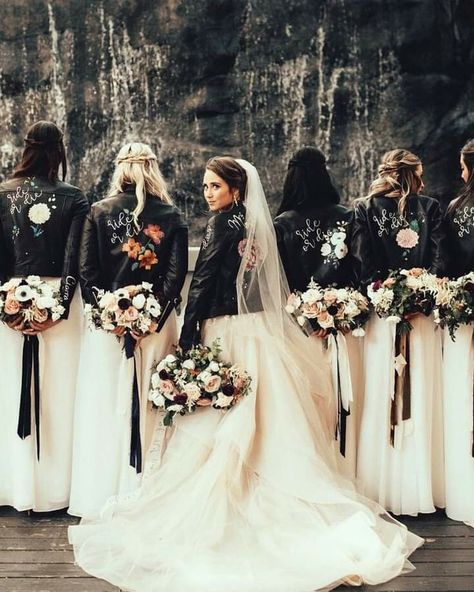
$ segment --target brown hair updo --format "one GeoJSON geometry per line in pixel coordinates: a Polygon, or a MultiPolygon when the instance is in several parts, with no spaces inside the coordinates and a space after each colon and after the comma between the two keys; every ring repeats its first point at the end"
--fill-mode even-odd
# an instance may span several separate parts
{"type": "Polygon", "coordinates": [[[395,149],[385,153],[378,168],[378,177],[374,180],[369,189],[368,198],[381,196],[399,198],[398,209],[400,214],[403,215],[405,211],[407,198],[410,194],[419,193],[423,185],[418,169],[421,164],[421,160],[415,155],[407,150],[401,149],[395,149]]]}

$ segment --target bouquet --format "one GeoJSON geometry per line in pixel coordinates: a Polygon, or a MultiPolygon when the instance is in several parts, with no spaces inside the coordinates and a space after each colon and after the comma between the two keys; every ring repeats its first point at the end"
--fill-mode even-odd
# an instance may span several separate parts
{"type": "Polygon", "coordinates": [[[451,281],[445,278],[439,280],[436,295],[434,314],[436,323],[443,328],[447,327],[452,340],[455,341],[455,333],[461,324],[468,324],[474,321],[474,271],[467,274],[451,281]]]}
{"type": "Polygon", "coordinates": [[[298,325],[303,326],[309,319],[314,330],[325,330],[329,333],[335,334],[339,331],[345,332],[352,331],[354,336],[362,336],[366,333],[363,328],[369,316],[369,304],[367,298],[358,291],[352,288],[323,288],[311,280],[306,291],[291,293],[287,301],[286,311],[297,319],[298,325]]]}
{"type": "Polygon", "coordinates": [[[59,320],[65,311],[62,301],[58,281],[46,281],[35,275],[30,275],[25,278],[13,278],[0,286],[0,321],[7,322],[18,316],[22,317],[26,327],[31,321],[42,323],[50,319],[54,321],[59,320]]]}
{"type": "Polygon", "coordinates": [[[185,352],[176,347],[175,355],[170,354],[156,365],[152,374],[149,398],[155,407],[166,411],[163,421],[164,425],[170,426],[175,415],[183,415],[194,412],[196,408],[210,406],[216,409],[227,410],[235,405],[243,397],[249,394],[251,379],[247,373],[235,365],[227,365],[219,359],[220,352],[219,341],[217,340],[209,347],[198,345],[185,352]]]}
{"type": "Polygon", "coordinates": [[[144,282],[137,285],[127,286],[114,291],[96,290],[96,305],[86,304],[85,311],[90,327],[108,331],[112,331],[119,327],[125,327],[128,331],[143,335],[156,331],[162,310],[160,305],[153,292],[152,284],[144,282]]]}
{"type": "Polygon", "coordinates": [[[434,310],[435,298],[438,287],[438,278],[432,274],[421,268],[413,268],[409,270],[404,269],[391,271],[386,279],[373,282],[368,288],[368,296],[373,307],[378,316],[390,322],[397,324],[397,333],[407,333],[413,328],[407,317],[412,314],[421,313],[427,316],[434,310]]]}

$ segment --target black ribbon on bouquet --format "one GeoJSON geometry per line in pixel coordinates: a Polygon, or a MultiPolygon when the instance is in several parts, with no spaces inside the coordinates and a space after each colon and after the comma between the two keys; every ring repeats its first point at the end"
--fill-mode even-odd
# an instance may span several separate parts
{"type": "Polygon", "coordinates": [[[395,439],[395,429],[399,422],[400,408],[401,406],[401,416],[402,422],[411,418],[411,391],[410,368],[410,341],[408,332],[400,333],[396,332],[395,341],[395,356],[401,355],[405,358],[406,364],[400,375],[395,369],[394,395],[391,404],[390,419],[390,443],[394,447],[395,439]]]}
{"type": "Polygon", "coordinates": [[[342,397],[342,392],[340,374],[339,351],[338,339],[336,334],[334,338],[336,349],[336,361],[337,383],[338,419],[336,427],[335,437],[339,442],[340,453],[345,457],[346,449],[347,418],[350,414],[350,409],[348,410],[344,409],[342,397]]]}
{"type": "Polygon", "coordinates": [[[38,461],[40,456],[40,383],[39,360],[39,341],[37,335],[24,335],[22,362],[22,374],[21,391],[17,433],[22,440],[31,435],[31,394],[32,382],[34,389],[34,402],[35,418],[36,440],[37,455],[38,461]]]}
{"type": "Polygon", "coordinates": [[[133,359],[133,375],[132,398],[131,421],[130,461],[130,466],[134,467],[139,475],[142,471],[142,452],[140,430],[140,405],[136,363],[134,353],[136,342],[128,330],[124,335],[124,351],[127,359],[133,359]]]}

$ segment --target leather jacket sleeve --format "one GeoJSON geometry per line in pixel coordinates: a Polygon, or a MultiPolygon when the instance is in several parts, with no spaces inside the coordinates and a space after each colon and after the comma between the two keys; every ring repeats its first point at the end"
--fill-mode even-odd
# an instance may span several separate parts
{"type": "Polygon", "coordinates": [[[60,293],[66,310],[62,318],[67,318],[69,312],[69,308],[78,282],[78,268],[80,244],[85,217],[89,211],[89,203],[85,196],[79,191],[74,198],[74,203],[72,207],[72,217],[66,244],[60,287],[60,293]]]}
{"type": "Polygon", "coordinates": [[[164,325],[171,311],[180,303],[181,299],[180,295],[186,276],[188,269],[188,231],[187,227],[183,225],[176,230],[172,239],[172,243],[170,247],[169,258],[163,278],[163,311],[157,329],[158,332],[164,325]]]}
{"type": "Polygon", "coordinates": [[[205,237],[202,243],[189,291],[187,304],[185,312],[184,321],[179,342],[180,347],[185,351],[200,341],[200,323],[203,319],[202,315],[206,301],[213,289],[216,281],[218,269],[222,262],[225,251],[225,243],[226,233],[218,233],[216,221],[218,216],[215,216],[209,220],[205,232],[205,237]]]}
{"type": "Polygon", "coordinates": [[[5,282],[7,279],[7,264],[6,255],[7,251],[6,244],[4,238],[4,233],[2,224],[0,222],[0,284],[5,282]]]}
{"type": "Polygon", "coordinates": [[[443,276],[447,271],[448,266],[447,261],[448,254],[447,249],[447,239],[443,215],[440,207],[438,203],[434,202],[432,206],[432,211],[430,217],[431,221],[430,243],[431,241],[431,259],[432,263],[430,269],[432,273],[438,276],[443,276]]]}
{"type": "Polygon", "coordinates": [[[87,303],[92,304],[96,304],[95,295],[93,288],[99,286],[100,273],[99,254],[97,231],[92,209],[87,216],[83,226],[80,250],[79,269],[79,275],[83,300],[87,303]]]}
{"type": "Polygon", "coordinates": [[[377,272],[376,266],[374,265],[375,259],[371,246],[370,235],[370,231],[367,219],[367,210],[364,203],[358,202],[355,206],[355,211],[350,250],[354,274],[358,285],[365,286],[375,279],[377,272]]]}

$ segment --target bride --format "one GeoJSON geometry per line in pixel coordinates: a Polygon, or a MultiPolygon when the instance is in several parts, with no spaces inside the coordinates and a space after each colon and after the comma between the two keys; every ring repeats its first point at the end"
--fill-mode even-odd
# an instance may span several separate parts
{"type": "Polygon", "coordinates": [[[180,344],[184,349],[200,340],[207,345],[220,337],[223,360],[238,364],[252,375],[252,393],[226,414],[204,408],[189,416],[177,418],[159,467],[151,471],[136,494],[105,507],[101,519],[70,527],[69,535],[77,563],[85,570],[128,591],[165,592],[306,592],[331,589],[340,584],[381,583],[413,568],[406,558],[423,542],[374,503],[358,495],[349,482],[337,474],[331,446],[319,416],[320,402],[328,387],[321,377],[325,376],[309,340],[283,311],[288,288],[278,255],[272,221],[258,173],[250,163],[225,156],[208,161],[202,187],[213,215],[207,226],[191,287],[180,344]]]}

